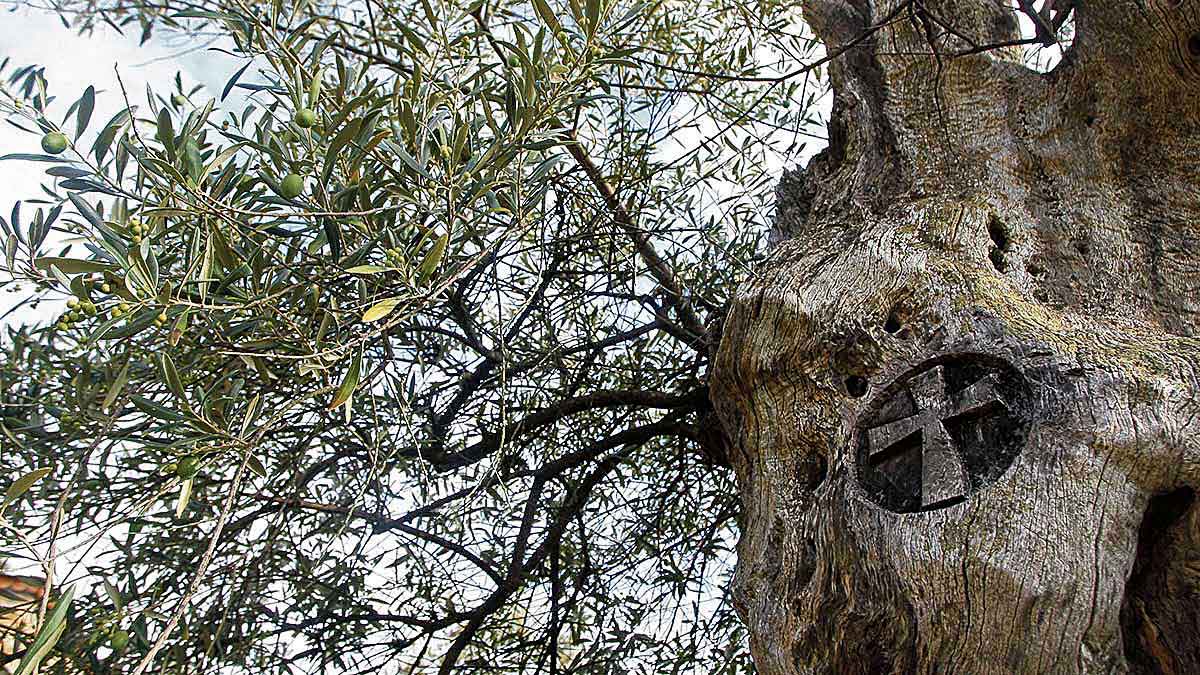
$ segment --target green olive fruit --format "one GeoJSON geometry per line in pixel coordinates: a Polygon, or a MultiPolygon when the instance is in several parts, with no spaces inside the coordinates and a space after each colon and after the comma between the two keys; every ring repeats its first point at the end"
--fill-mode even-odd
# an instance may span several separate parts
{"type": "Polygon", "coordinates": [[[294,173],[289,173],[283,180],[280,185],[280,195],[287,199],[294,199],[302,193],[304,188],[304,181],[300,176],[294,173]]]}
{"type": "Polygon", "coordinates": [[[178,477],[184,480],[192,479],[198,472],[199,466],[199,460],[195,457],[190,456],[182,459],[176,464],[175,472],[178,477]]]}
{"type": "Polygon", "coordinates": [[[313,110],[307,108],[303,108],[296,113],[293,120],[298,127],[305,128],[312,128],[316,123],[316,116],[313,110]]]}
{"type": "Polygon", "coordinates": [[[172,94],[171,100],[174,105],[178,107],[182,107],[186,104],[187,100],[182,94],[172,94]]]}
{"type": "Polygon", "coordinates": [[[106,283],[102,283],[100,287],[101,292],[108,294],[112,292],[112,288],[110,284],[106,283]]]}
{"type": "Polygon", "coordinates": [[[116,651],[122,650],[127,646],[130,639],[130,636],[128,632],[124,630],[114,630],[109,637],[109,644],[112,649],[116,651]]]}
{"type": "Polygon", "coordinates": [[[55,131],[47,133],[42,137],[41,144],[42,149],[47,153],[56,155],[61,153],[67,148],[69,143],[67,136],[60,132],[55,131]]]}
{"type": "Polygon", "coordinates": [[[67,307],[72,308],[72,309],[80,305],[79,298],[73,297],[68,299],[66,303],[67,307]]]}

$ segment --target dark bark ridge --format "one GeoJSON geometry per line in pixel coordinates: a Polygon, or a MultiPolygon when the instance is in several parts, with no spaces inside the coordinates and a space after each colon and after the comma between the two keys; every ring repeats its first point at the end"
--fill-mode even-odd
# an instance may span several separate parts
{"type": "Polygon", "coordinates": [[[739,290],[730,306],[712,373],[712,398],[728,437],[745,511],[735,595],[761,673],[992,672],[1200,672],[1200,518],[1193,499],[1200,476],[1200,407],[1197,403],[1200,317],[1200,2],[1166,0],[1080,2],[1075,8],[1076,38],[1064,62],[1045,75],[1020,65],[1015,47],[980,48],[1017,41],[1013,9],[992,0],[812,0],[803,4],[806,18],[829,49],[854,45],[829,68],[836,91],[829,150],[781,181],[774,249],[765,268],[739,290]],[[1020,396],[989,387],[986,368],[958,382],[942,381],[982,358],[1020,376],[1020,396]],[[1022,429],[1015,451],[994,446],[998,419],[1022,429]],[[877,455],[894,465],[870,487],[877,455]],[[888,501],[870,490],[907,490],[910,498],[888,501]],[[920,413],[909,431],[883,428],[920,413]]]}

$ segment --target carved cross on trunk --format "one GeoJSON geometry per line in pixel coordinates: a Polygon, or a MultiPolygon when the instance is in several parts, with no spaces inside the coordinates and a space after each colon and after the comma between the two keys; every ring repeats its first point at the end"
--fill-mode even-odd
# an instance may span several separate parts
{"type": "Polygon", "coordinates": [[[911,416],[872,428],[868,431],[871,461],[877,462],[891,455],[894,449],[912,453],[911,461],[919,461],[921,465],[921,504],[924,509],[963,498],[969,491],[969,475],[945,423],[968,417],[980,416],[1004,407],[997,392],[996,374],[989,374],[952,397],[947,391],[942,366],[938,365],[912,377],[906,385],[917,413],[911,416]],[[913,451],[902,443],[916,434],[920,435],[919,443],[913,451]]]}

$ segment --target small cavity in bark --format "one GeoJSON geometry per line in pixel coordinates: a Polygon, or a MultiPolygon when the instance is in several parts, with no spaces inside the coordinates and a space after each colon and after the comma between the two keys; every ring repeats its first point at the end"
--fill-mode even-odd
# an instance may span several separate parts
{"type": "Polygon", "coordinates": [[[891,334],[896,334],[902,329],[902,323],[899,314],[900,311],[898,307],[893,307],[886,318],[884,325],[884,330],[891,334]]]}
{"type": "Polygon", "coordinates": [[[844,383],[846,391],[851,397],[860,398],[866,394],[868,387],[868,381],[864,378],[858,375],[847,377],[844,383]]]}
{"type": "Polygon", "coordinates": [[[810,493],[818,488],[824,481],[827,475],[827,461],[821,454],[811,454],[797,464],[795,472],[797,486],[802,492],[810,493]]]}
{"type": "Polygon", "coordinates": [[[996,270],[1003,273],[1009,268],[1006,257],[1011,241],[1005,226],[994,213],[989,219],[987,226],[988,233],[992,243],[989,253],[989,259],[996,270]]]}
{"type": "Polygon", "coordinates": [[[1189,55],[1195,58],[1200,58],[1200,33],[1195,33],[1188,37],[1186,45],[1189,55]]]}

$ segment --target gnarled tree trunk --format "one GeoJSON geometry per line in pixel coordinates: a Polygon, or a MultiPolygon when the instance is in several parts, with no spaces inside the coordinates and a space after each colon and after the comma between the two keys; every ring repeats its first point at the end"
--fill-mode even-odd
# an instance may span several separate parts
{"type": "Polygon", "coordinates": [[[713,398],[729,437],[745,510],[735,593],[761,673],[1200,672],[1200,517],[1192,499],[1200,474],[1200,407],[1197,403],[1200,300],[1200,1],[1078,0],[1075,41],[1063,63],[1046,75],[1022,67],[1014,48],[976,49],[1017,38],[1013,11],[994,0],[811,0],[805,17],[834,54],[835,107],[829,149],[780,184],[777,241],[766,269],[740,289],[727,318],[713,376],[713,398]]]}

